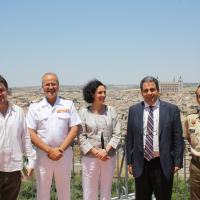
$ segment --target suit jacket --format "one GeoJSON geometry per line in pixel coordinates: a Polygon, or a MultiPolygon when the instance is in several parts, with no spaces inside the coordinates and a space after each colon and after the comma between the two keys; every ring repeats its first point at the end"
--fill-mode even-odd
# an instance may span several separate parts
{"type": "MultiPolygon", "coordinates": [[[[180,112],[177,106],[160,100],[160,105],[159,128],[159,144],[160,160],[163,172],[169,181],[173,176],[172,172],[173,166],[181,168],[183,160],[183,146],[182,127],[180,119],[180,112]]],[[[126,145],[127,151],[127,165],[133,165],[133,176],[137,178],[141,176],[143,170],[144,164],[144,160],[143,137],[143,120],[144,106],[144,102],[134,105],[129,108],[128,124],[127,129],[126,145]]]]}

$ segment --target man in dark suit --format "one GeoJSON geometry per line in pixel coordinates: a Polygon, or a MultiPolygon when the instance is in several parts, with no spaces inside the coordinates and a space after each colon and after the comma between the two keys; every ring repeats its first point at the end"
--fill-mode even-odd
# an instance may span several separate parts
{"type": "Polygon", "coordinates": [[[135,178],[136,200],[151,200],[152,193],[154,192],[157,200],[171,200],[172,187],[173,181],[173,174],[177,172],[182,167],[183,153],[183,148],[182,127],[180,119],[180,112],[177,106],[160,100],[158,99],[159,91],[159,85],[157,79],[149,76],[143,78],[140,84],[140,88],[144,101],[136,105],[130,106],[129,111],[127,133],[127,160],[129,171],[135,178]]]}

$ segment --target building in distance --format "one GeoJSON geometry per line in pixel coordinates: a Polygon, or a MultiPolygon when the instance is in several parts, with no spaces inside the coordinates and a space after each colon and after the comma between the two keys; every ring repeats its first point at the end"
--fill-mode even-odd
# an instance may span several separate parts
{"type": "MultiPolygon", "coordinates": [[[[158,92],[163,93],[183,93],[183,82],[181,78],[181,75],[178,81],[179,82],[175,82],[175,78],[173,81],[174,82],[159,82],[159,89],[160,91],[158,92]]],[[[158,80],[158,77],[157,78],[158,80]]]]}

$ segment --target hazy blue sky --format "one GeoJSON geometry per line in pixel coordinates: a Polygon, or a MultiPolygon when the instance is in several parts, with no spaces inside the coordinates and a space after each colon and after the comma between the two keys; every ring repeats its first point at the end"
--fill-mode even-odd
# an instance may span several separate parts
{"type": "Polygon", "coordinates": [[[174,77],[178,80],[180,73],[184,82],[200,82],[200,0],[61,0],[57,1],[47,0],[10,0],[8,1],[0,1],[0,73],[7,79],[9,86],[32,86],[41,85],[41,78],[45,72],[53,72],[57,74],[60,80],[60,85],[81,85],[86,83],[90,79],[95,77],[106,84],[138,84],[143,77],[149,75],[158,76],[160,81],[172,81],[174,77]]]}

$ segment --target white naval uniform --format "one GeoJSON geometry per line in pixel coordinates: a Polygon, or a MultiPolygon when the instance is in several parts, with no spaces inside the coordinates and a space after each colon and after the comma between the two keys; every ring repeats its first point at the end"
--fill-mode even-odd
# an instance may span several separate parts
{"type": "MultiPolygon", "coordinates": [[[[53,107],[49,103],[45,97],[41,100],[31,104],[28,112],[26,117],[28,128],[36,130],[36,134],[48,145],[51,147],[59,147],[65,139],[69,132],[69,128],[82,123],[79,117],[72,101],[61,98],[57,95],[57,99],[53,107]]],[[[49,200],[52,177],[54,173],[56,183],[56,187],[59,200],[70,200],[70,189],[71,167],[73,154],[71,146],[64,151],[63,156],[57,161],[53,161],[47,157],[47,153],[41,150],[42,149],[37,149],[37,157],[35,171],[37,187],[37,200],[49,200]]]]}

